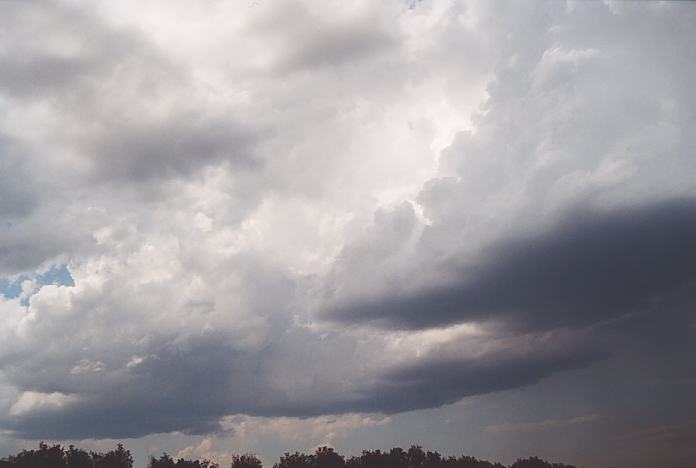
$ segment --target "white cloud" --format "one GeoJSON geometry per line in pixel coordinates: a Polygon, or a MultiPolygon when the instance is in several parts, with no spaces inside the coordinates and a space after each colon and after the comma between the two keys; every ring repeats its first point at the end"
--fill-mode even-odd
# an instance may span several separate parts
{"type": "Polygon", "coordinates": [[[9,412],[10,416],[19,416],[36,411],[48,411],[60,409],[76,400],[75,395],[66,395],[58,392],[48,393],[25,391],[21,395],[17,401],[10,407],[9,412]]]}

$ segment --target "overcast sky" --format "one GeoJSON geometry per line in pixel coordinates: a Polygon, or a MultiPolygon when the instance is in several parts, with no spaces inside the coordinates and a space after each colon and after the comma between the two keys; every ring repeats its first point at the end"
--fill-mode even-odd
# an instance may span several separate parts
{"type": "Polygon", "coordinates": [[[270,465],[282,452],[330,444],[343,453],[416,444],[448,454],[467,454],[508,463],[529,454],[590,467],[687,467],[696,457],[696,5],[685,2],[618,2],[399,0],[0,1],[0,456],[47,439],[75,443],[90,449],[107,449],[124,440],[142,466],[150,453],[229,461],[229,452],[255,451],[270,465]]]}

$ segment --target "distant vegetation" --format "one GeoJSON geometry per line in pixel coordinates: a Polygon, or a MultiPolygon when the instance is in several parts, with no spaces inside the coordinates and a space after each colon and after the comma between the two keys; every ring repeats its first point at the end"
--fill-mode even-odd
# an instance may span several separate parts
{"type": "MultiPolygon", "coordinates": [[[[425,451],[420,446],[413,446],[407,450],[395,448],[388,451],[364,450],[360,456],[353,456],[347,459],[329,447],[320,447],[312,454],[299,453],[285,453],[272,468],[508,468],[500,463],[493,463],[468,456],[444,457],[437,452],[425,451]]],[[[129,451],[120,444],[113,450],[105,453],[86,451],[73,446],[49,445],[42,442],[37,450],[27,450],[0,460],[0,468],[133,468],[133,459],[129,451]]],[[[148,463],[148,468],[226,468],[208,460],[196,460],[174,459],[165,453],[158,458],[151,457],[148,463]]],[[[509,468],[576,468],[571,465],[552,463],[533,457],[526,459],[520,459],[513,463],[509,468]]],[[[233,456],[230,468],[262,468],[262,462],[253,454],[248,453],[233,456]]]]}

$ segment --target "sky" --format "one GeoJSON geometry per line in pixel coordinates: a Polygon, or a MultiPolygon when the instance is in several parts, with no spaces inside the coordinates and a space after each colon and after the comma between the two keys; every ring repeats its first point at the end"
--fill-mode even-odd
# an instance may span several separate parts
{"type": "Polygon", "coordinates": [[[142,467],[150,454],[229,461],[231,452],[256,452],[269,467],[284,452],[331,445],[343,454],[415,444],[447,454],[466,454],[507,463],[531,455],[587,467],[688,468],[696,456],[696,5],[687,2],[386,0],[22,1],[4,0],[0,17],[0,456],[48,440],[106,451],[122,440],[142,467]]]}

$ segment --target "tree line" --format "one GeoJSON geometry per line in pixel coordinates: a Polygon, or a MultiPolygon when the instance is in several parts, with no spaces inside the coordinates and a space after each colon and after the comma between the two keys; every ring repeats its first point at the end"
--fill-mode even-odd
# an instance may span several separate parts
{"type": "MultiPolygon", "coordinates": [[[[574,466],[547,462],[536,457],[519,459],[510,466],[477,459],[471,456],[447,457],[433,451],[425,451],[419,446],[412,446],[407,450],[397,447],[387,451],[375,450],[365,450],[359,455],[346,458],[331,448],[324,446],[309,454],[299,452],[285,453],[272,468],[575,468],[574,466]]],[[[72,446],[51,445],[41,442],[38,449],[25,450],[0,460],[0,468],[133,468],[133,459],[129,451],[121,443],[114,449],[105,453],[88,451],[72,446]]],[[[199,460],[175,459],[165,453],[158,457],[150,457],[147,468],[225,468],[209,460],[199,460]]],[[[256,455],[251,453],[233,455],[229,468],[263,468],[262,463],[256,455]]]]}

